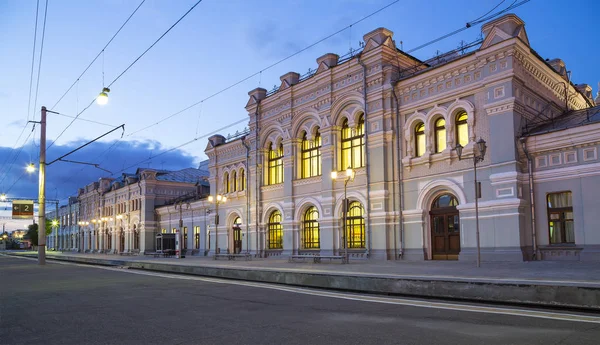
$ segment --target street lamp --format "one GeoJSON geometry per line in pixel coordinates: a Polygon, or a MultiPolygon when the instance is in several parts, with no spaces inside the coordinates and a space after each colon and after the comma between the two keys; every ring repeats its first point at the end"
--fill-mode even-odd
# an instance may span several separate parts
{"type": "MultiPolygon", "coordinates": [[[[475,196],[476,230],[477,254],[477,267],[481,267],[480,246],[479,217],[478,216],[478,199],[480,196],[480,190],[479,185],[477,179],[477,163],[484,160],[487,147],[485,142],[481,137],[476,143],[476,149],[473,155],[474,177],[475,196]]],[[[461,160],[463,148],[459,143],[455,147],[459,160],[461,160]]]]}
{"type": "Polygon", "coordinates": [[[219,215],[218,210],[219,204],[226,203],[227,199],[226,197],[219,194],[217,194],[215,198],[211,195],[208,196],[208,201],[215,204],[215,260],[216,258],[216,253],[217,255],[219,251],[218,242],[218,233],[219,215]]]}
{"type": "Polygon", "coordinates": [[[4,193],[2,194],[0,194],[0,201],[5,201],[7,198],[6,194],[4,193]]]}
{"type": "Polygon", "coordinates": [[[32,163],[31,163],[27,165],[26,170],[27,172],[31,173],[35,172],[35,165],[32,163]]]}
{"type": "Polygon", "coordinates": [[[106,87],[104,87],[101,93],[97,96],[96,100],[98,105],[104,105],[108,103],[108,94],[110,91],[110,89],[106,87]]]}
{"type": "MultiPolygon", "coordinates": [[[[353,181],[355,176],[355,172],[350,166],[346,170],[344,180],[344,196],[342,212],[343,212],[343,228],[344,250],[345,262],[349,263],[348,247],[349,243],[347,227],[347,214],[348,210],[347,191],[347,186],[348,182],[353,181]]],[[[331,171],[331,178],[336,181],[337,178],[337,171],[331,171]]]]}

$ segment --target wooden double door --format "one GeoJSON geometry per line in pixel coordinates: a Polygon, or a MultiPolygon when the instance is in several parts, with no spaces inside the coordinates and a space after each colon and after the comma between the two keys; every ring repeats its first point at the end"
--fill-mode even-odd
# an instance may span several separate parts
{"type": "Polygon", "coordinates": [[[432,258],[434,260],[458,260],[458,256],[460,252],[460,223],[459,214],[455,207],[449,207],[446,209],[440,209],[430,212],[431,222],[431,230],[432,258]]]}
{"type": "Polygon", "coordinates": [[[242,249],[242,235],[241,228],[238,226],[234,226],[232,230],[233,230],[233,244],[234,254],[238,254],[241,253],[242,249]]]}

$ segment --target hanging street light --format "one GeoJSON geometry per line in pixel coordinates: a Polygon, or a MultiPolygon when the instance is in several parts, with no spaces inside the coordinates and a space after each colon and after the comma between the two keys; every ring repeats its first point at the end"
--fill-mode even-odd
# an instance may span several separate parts
{"type": "Polygon", "coordinates": [[[35,165],[32,163],[31,163],[27,165],[26,170],[27,172],[31,173],[35,172],[35,165]]]}
{"type": "Polygon", "coordinates": [[[108,94],[110,91],[110,89],[106,87],[104,87],[102,91],[98,96],[96,99],[97,104],[102,105],[104,105],[108,103],[108,94]]]}
{"type": "Polygon", "coordinates": [[[0,201],[5,201],[7,198],[6,194],[4,193],[3,192],[0,196],[0,201]]]}

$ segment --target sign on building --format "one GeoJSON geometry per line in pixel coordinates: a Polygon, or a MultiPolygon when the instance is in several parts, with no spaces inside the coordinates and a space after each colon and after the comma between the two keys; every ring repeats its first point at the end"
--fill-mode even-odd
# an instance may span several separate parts
{"type": "Polygon", "coordinates": [[[12,200],[12,219],[33,219],[34,213],[34,202],[30,200],[12,200]]]}

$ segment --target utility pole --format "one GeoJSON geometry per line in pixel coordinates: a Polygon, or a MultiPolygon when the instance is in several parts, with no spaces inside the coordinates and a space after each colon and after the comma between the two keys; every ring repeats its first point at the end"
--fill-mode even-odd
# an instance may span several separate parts
{"type": "Polygon", "coordinates": [[[46,157],[46,120],[47,110],[45,106],[42,106],[41,111],[41,115],[40,144],[39,173],[39,182],[38,205],[39,203],[38,215],[39,219],[38,224],[38,265],[45,265],[46,257],[45,249],[46,244],[45,213],[45,171],[46,167],[45,163],[46,157]]]}

